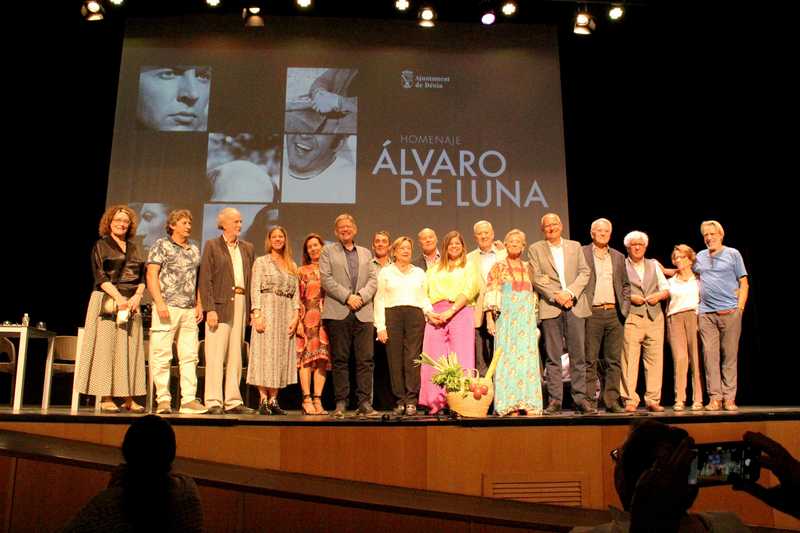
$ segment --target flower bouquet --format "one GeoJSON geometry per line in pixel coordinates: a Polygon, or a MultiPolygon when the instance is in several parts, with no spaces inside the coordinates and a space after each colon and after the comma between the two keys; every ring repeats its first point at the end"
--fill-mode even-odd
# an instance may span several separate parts
{"type": "Polygon", "coordinates": [[[432,383],[445,389],[448,406],[460,415],[467,417],[486,417],[494,395],[492,377],[495,367],[494,360],[485,377],[480,377],[477,369],[466,369],[461,366],[455,353],[441,356],[438,360],[434,360],[430,356],[423,352],[415,362],[419,365],[425,364],[434,368],[436,372],[431,379],[432,383]]]}

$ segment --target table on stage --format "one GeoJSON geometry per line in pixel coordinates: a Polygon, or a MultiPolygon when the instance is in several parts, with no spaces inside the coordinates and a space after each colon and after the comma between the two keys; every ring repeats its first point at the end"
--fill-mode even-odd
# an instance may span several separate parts
{"type": "MultiPolygon", "coordinates": [[[[26,364],[28,343],[29,339],[47,339],[48,343],[46,368],[44,369],[46,373],[51,371],[54,357],[54,344],[56,333],[54,332],[28,326],[16,325],[0,325],[0,337],[19,337],[19,347],[17,357],[17,363],[15,377],[15,389],[13,393],[13,399],[12,408],[15,412],[19,411],[22,405],[26,364]]],[[[49,388],[45,387],[42,396],[42,409],[47,409],[49,405],[49,399],[50,393],[49,388]]]]}

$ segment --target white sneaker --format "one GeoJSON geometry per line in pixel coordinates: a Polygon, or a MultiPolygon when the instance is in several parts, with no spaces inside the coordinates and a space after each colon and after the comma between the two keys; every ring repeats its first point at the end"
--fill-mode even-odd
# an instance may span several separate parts
{"type": "Polygon", "coordinates": [[[192,401],[181,405],[180,412],[182,414],[203,414],[207,412],[207,408],[203,404],[196,400],[192,401]]]}
{"type": "Polygon", "coordinates": [[[172,412],[171,407],[171,402],[167,401],[162,401],[164,402],[159,402],[156,409],[156,414],[169,414],[172,412]]]}

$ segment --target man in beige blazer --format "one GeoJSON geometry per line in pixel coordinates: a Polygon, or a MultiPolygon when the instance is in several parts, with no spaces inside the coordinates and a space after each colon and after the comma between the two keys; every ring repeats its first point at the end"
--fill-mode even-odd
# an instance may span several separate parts
{"type": "Polygon", "coordinates": [[[591,309],[584,290],[590,278],[590,270],[579,242],[561,238],[563,226],[558,215],[549,212],[541,218],[540,225],[545,238],[529,246],[529,257],[533,273],[532,278],[536,292],[540,295],[539,314],[547,354],[546,377],[549,401],[545,414],[558,414],[561,410],[563,394],[561,355],[565,352],[569,354],[571,382],[571,392],[577,413],[591,414],[597,412],[586,399],[585,360],[585,318],[591,315],[591,309]]]}
{"type": "Polygon", "coordinates": [[[205,355],[206,363],[205,396],[204,400],[210,414],[252,414],[256,412],[243,404],[240,389],[242,373],[242,348],[245,328],[248,322],[251,274],[255,256],[253,244],[239,239],[242,225],[242,217],[238,210],[229,207],[221,210],[217,218],[218,228],[223,231],[221,236],[206,243],[200,265],[199,280],[199,291],[201,303],[206,314],[205,337],[205,355]]]}
{"type": "Polygon", "coordinates": [[[500,243],[495,243],[495,235],[491,223],[485,220],[480,220],[474,224],[473,229],[475,240],[478,247],[467,254],[467,265],[475,270],[476,276],[480,283],[480,292],[474,309],[475,315],[475,359],[476,367],[481,375],[485,374],[492,360],[494,351],[494,337],[487,332],[485,321],[485,314],[483,308],[484,293],[489,272],[496,262],[505,260],[507,253],[500,243]]]}

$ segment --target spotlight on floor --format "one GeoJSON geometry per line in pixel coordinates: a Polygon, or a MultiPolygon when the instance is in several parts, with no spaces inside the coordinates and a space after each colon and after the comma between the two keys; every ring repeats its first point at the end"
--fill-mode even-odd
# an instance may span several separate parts
{"type": "Polygon", "coordinates": [[[615,21],[619,20],[623,17],[624,13],[624,6],[618,3],[614,3],[609,7],[608,14],[609,19],[615,21]]]}
{"type": "Polygon", "coordinates": [[[207,5],[211,7],[218,7],[220,4],[221,0],[206,0],[207,5]]]}
{"type": "Polygon", "coordinates": [[[396,0],[395,2],[395,6],[397,10],[402,11],[406,11],[410,6],[410,4],[408,0],[396,0]]]}
{"type": "Polygon", "coordinates": [[[311,0],[296,0],[299,7],[305,9],[310,7],[312,2],[311,0]]]}
{"type": "Polygon", "coordinates": [[[432,7],[428,6],[420,8],[418,19],[418,23],[421,27],[430,28],[435,26],[435,20],[436,16],[435,12],[432,7]]]}
{"type": "Polygon", "coordinates": [[[496,16],[494,10],[490,9],[482,12],[481,19],[482,24],[487,25],[492,25],[496,20],[496,16]]]}
{"type": "Polygon", "coordinates": [[[86,0],[83,4],[81,8],[81,13],[87,21],[99,21],[104,19],[104,15],[105,11],[101,3],[97,0],[86,0]]]}
{"type": "Polygon", "coordinates": [[[590,35],[596,29],[596,24],[591,14],[586,7],[578,8],[575,18],[573,33],[580,35],[590,35]]]}

